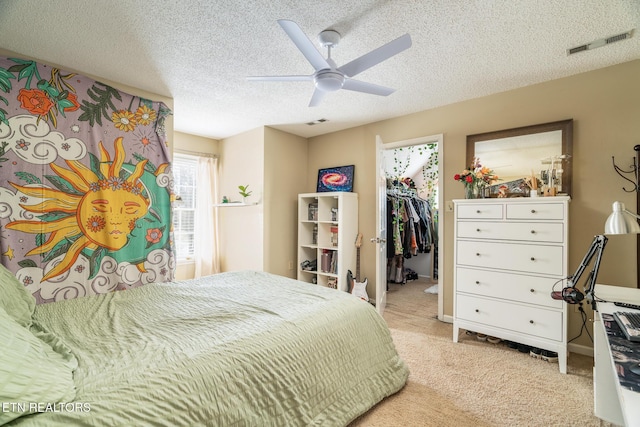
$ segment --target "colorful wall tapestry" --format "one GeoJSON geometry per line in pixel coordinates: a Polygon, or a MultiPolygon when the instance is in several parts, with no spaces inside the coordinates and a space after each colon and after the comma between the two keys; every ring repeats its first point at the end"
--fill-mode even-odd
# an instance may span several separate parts
{"type": "Polygon", "coordinates": [[[170,236],[172,183],[164,124],[165,118],[172,113],[164,104],[133,96],[89,78],[28,60],[0,57],[0,260],[34,295],[38,303],[49,302],[126,289],[154,282],[173,280],[175,261],[170,236]]]}

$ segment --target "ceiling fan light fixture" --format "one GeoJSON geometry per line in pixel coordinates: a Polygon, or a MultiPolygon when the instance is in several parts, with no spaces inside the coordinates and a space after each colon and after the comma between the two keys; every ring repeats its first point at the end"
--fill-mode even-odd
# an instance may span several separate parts
{"type": "Polygon", "coordinates": [[[314,78],[314,81],[316,88],[325,92],[333,92],[338,90],[342,88],[344,83],[345,79],[344,75],[339,72],[330,70],[321,71],[316,74],[314,78]]]}

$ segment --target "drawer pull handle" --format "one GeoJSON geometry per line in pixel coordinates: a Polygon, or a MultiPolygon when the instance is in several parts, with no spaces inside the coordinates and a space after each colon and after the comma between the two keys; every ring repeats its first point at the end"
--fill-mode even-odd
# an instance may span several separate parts
{"type": "Polygon", "coordinates": [[[475,309],[475,312],[478,313],[479,313],[479,309],[475,309]]]}
{"type": "Polygon", "coordinates": [[[535,208],[534,210],[533,208],[531,211],[532,214],[535,214],[536,212],[535,208]]]}
{"type": "Polygon", "coordinates": [[[536,231],[535,230],[531,230],[530,233],[532,234],[536,234],[536,231]]]}
{"type": "Polygon", "coordinates": [[[480,253],[476,253],[476,256],[479,257],[480,255],[480,253]]]}
{"type": "Polygon", "coordinates": [[[476,213],[479,214],[482,212],[480,210],[476,210],[476,213]]]}
{"type": "Polygon", "coordinates": [[[535,261],[535,258],[533,257],[529,258],[532,260],[530,261],[535,261]]]}
{"type": "Polygon", "coordinates": [[[477,233],[478,232],[482,231],[480,229],[476,229],[477,233]]]}
{"type": "Polygon", "coordinates": [[[481,283],[479,281],[475,281],[475,284],[478,285],[481,283]]]}
{"type": "Polygon", "coordinates": [[[531,289],[530,290],[531,293],[535,293],[535,291],[533,288],[531,289]]]}
{"type": "Polygon", "coordinates": [[[529,324],[534,324],[534,321],[532,320],[528,321],[531,323],[529,324]]]}

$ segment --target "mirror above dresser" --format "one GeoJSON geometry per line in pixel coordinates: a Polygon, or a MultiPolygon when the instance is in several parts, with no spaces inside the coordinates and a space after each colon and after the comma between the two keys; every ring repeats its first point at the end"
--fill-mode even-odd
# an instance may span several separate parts
{"type": "Polygon", "coordinates": [[[489,132],[467,136],[467,165],[473,164],[473,158],[479,158],[481,163],[494,171],[500,178],[500,183],[514,182],[534,174],[542,183],[554,188],[558,194],[571,196],[572,171],[573,119],[489,132]]]}

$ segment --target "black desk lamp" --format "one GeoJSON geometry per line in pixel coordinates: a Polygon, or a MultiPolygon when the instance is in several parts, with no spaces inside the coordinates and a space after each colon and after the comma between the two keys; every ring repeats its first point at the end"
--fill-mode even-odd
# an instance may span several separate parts
{"type": "MultiPolygon", "coordinates": [[[[563,300],[570,304],[578,304],[584,299],[591,303],[593,310],[596,310],[596,304],[594,291],[603,251],[609,238],[602,234],[595,236],[590,246],[577,269],[575,273],[567,278],[568,285],[560,291],[552,292],[551,295],[553,299],[563,300]],[[584,289],[584,294],[577,289],[576,286],[584,271],[590,263],[594,256],[596,257],[594,265],[588,276],[584,289]]],[[[640,233],[640,226],[637,221],[640,217],[637,215],[625,209],[624,203],[615,201],[612,207],[613,211],[606,220],[605,227],[605,234],[635,234],[640,233]]]]}

